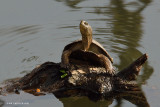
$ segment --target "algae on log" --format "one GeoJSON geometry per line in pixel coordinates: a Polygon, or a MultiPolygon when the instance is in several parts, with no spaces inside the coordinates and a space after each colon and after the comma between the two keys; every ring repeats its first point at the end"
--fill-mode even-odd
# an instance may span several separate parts
{"type": "Polygon", "coordinates": [[[46,93],[53,93],[56,97],[60,98],[62,97],[77,96],[75,95],[82,96],[87,96],[92,100],[106,99],[110,99],[117,98],[121,96],[131,102],[137,105],[142,105],[149,106],[143,93],[139,87],[138,86],[135,80],[139,73],[142,66],[148,58],[147,54],[144,54],[139,58],[123,70],[114,75],[111,75],[106,72],[104,68],[85,65],[81,65],[71,64],[71,65],[70,69],[64,69],[60,67],[60,63],[48,62],[45,63],[36,67],[36,68],[32,70],[32,72],[17,80],[16,80],[11,84],[1,88],[0,93],[1,94],[8,92],[17,92],[17,94],[19,90],[23,90],[26,92],[31,93],[35,95],[42,95],[46,93]],[[134,97],[141,102],[138,102],[132,100],[128,97],[134,97]],[[40,89],[40,92],[37,92],[36,89],[40,89]]]}

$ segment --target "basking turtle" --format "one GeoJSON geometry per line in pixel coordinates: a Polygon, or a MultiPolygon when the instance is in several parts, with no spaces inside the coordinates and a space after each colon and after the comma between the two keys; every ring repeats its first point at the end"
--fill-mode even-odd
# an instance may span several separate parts
{"type": "Polygon", "coordinates": [[[77,50],[83,50],[89,52],[95,53],[97,57],[99,57],[104,64],[104,68],[105,67],[107,71],[108,69],[108,61],[105,60],[109,59],[113,64],[113,57],[112,59],[106,50],[105,50],[101,44],[96,41],[92,39],[92,29],[90,25],[85,21],[82,20],[80,23],[80,31],[82,36],[82,40],[78,40],[71,43],[65,46],[62,54],[61,61],[61,67],[67,68],[68,66],[69,68],[69,57],[71,54],[73,52],[77,50]]]}

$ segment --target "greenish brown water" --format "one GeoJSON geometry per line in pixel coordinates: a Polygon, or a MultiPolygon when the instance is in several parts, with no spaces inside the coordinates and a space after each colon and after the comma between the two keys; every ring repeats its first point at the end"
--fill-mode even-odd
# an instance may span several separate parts
{"type": "MultiPolygon", "coordinates": [[[[66,44],[76,39],[80,38],[79,25],[80,20],[87,20],[93,29],[93,37],[104,46],[114,59],[114,66],[121,70],[144,53],[148,53],[149,57],[148,61],[144,65],[139,77],[138,81],[146,97],[148,102],[151,107],[159,107],[160,91],[159,79],[160,75],[159,68],[160,60],[159,56],[160,52],[160,20],[160,4],[159,0],[107,0],[48,0],[28,0],[24,1],[20,0],[1,0],[0,3],[0,83],[7,79],[23,76],[37,65],[47,61],[60,62],[61,52],[66,44]]],[[[90,106],[129,107],[134,107],[135,105],[124,99],[109,101],[105,101],[91,102],[87,97],[77,98],[68,98],[58,99],[53,95],[40,96],[38,97],[22,92],[21,95],[0,96],[0,106],[7,107],[12,105],[8,105],[9,102],[29,102],[29,106],[35,107],[46,106],[66,107],[83,106],[90,106]]],[[[19,107],[26,106],[21,104],[19,105],[14,105],[19,107]]]]}

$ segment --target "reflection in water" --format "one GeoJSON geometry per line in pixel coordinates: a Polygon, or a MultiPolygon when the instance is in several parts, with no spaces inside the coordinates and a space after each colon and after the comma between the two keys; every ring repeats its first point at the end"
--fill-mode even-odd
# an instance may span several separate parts
{"type": "MultiPolygon", "coordinates": [[[[121,98],[125,99],[125,100],[130,102],[138,107],[149,107],[149,105],[144,94],[141,90],[137,90],[139,91],[130,91],[126,92],[122,93],[124,92],[117,94],[119,93],[114,93],[110,96],[108,96],[104,99],[103,99],[100,97],[95,95],[95,93],[90,95],[89,93],[87,96],[88,97],[81,96],[81,94],[84,95],[81,93],[80,92],[75,94],[73,90],[73,93],[72,91],[70,97],[63,98],[63,97],[62,98],[58,96],[55,93],[54,95],[63,103],[64,107],[81,107],[85,106],[86,107],[86,106],[93,107],[107,107],[111,105],[112,105],[113,101],[115,100],[113,99],[117,99],[117,103],[116,106],[114,102],[115,107],[121,107],[122,105],[121,98]]],[[[61,91],[58,95],[63,96],[63,93],[61,91]]],[[[66,93],[65,91],[64,93],[66,93]]]]}
{"type": "MultiPolygon", "coordinates": [[[[120,63],[117,65],[115,66],[118,67],[120,69],[124,68],[124,67],[136,59],[137,57],[142,55],[142,53],[137,49],[140,45],[140,43],[139,43],[142,37],[143,32],[142,27],[142,22],[143,18],[141,15],[141,13],[151,1],[149,0],[138,1],[144,5],[138,6],[134,6],[137,8],[131,11],[130,12],[127,8],[127,5],[125,4],[123,0],[111,0],[110,4],[108,8],[109,9],[107,14],[109,15],[111,19],[107,21],[110,21],[111,29],[113,36],[110,40],[113,44],[112,45],[112,52],[117,53],[119,56],[120,63]],[[119,46],[122,45],[122,47],[119,46]]],[[[140,79],[139,84],[145,83],[153,73],[153,68],[146,62],[145,66],[144,67],[143,74],[142,74],[140,79]]],[[[117,102],[117,107],[121,107],[121,98],[119,98],[117,102]]],[[[138,3],[139,2],[132,4],[133,5],[138,3]]]]}
{"type": "Polygon", "coordinates": [[[77,7],[76,5],[85,0],[55,0],[58,2],[65,2],[65,6],[66,5],[70,7],[75,9],[79,9],[81,7],[77,7]]]}
{"type": "MultiPolygon", "coordinates": [[[[131,2],[127,3],[123,0],[110,0],[110,4],[108,6],[98,7],[92,7],[94,11],[95,12],[89,12],[87,13],[100,14],[101,14],[107,17],[106,18],[100,19],[92,19],[90,20],[97,21],[101,21],[105,22],[106,20],[107,26],[111,27],[109,28],[96,28],[96,33],[98,34],[109,35],[107,34],[113,35],[104,43],[107,44],[111,42],[111,51],[116,54],[118,55],[120,63],[115,65],[118,69],[122,69],[127,65],[132,62],[137,58],[143,54],[136,48],[141,47],[140,43],[143,33],[142,24],[143,20],[143,16],[141,14],[142,11],[148,6],[151,1],[152,0],[134,0],[134,2],[131,2]]],[[[146,62],[145,66],[144,64],[144,69],[142,74],[140,77],[138,83],[139,81],[140,86],[147,81],[152,74],[153,72],[153,68],[146,62]]],[[[122,102],[121,100],[122,98],[126,99],[123,97],[117,99],[117,103],[116,107],[120,107],[122,106],[122,102]]],[[[67,4],[68,2],[67,6],[74,8],[76,8],[74,3],[73,5],[70,0],[69,2],[66,1],[67,4]]],[[[103,41],[103,40],[105,37],[98,40],[99,42],[103,41]]],[[[76,4],[80,3],[79,2],[79,0],[77,0],[76,4]]],[[[137,98],[135,97],[134,97],[135,99],[137,98]]],[[[61,0],[56,0],[59,1],[61,0]]],[[[68,103],[70,102],[69,100],[68,103]]]]}
{"type": "Polygon", "coordinates": [[[137,57],[142,55],[142,53],[137,49],[140,45],[140,43],[139,43],[142,37],[143,32],[142,29],[142,20],[143,18],[140,13],[141,13],[144,8],[149,4],[143,1],[144,5],[137,7],[135,11],[130,11],[126,8],[125,8],[126,6],[122,0],[112,0],[109,7],[111,19],[112,29],[113,37],[110,39],[113,43],[112,47],[113,45],[112,51],[115,53],[119,54],[120,61],[120,65],[117,65],[118,68],[121,69],[129,63],[130,63],[137,58],[137,57]],[[119,47],[119,45],[115,45],[118,43],[119,44],[121,44],[125,47],[119,47]]]}
{"type": "Polygon", "coordinates": [[[65,107],[106,107],[111,104],[112,104],[112,99],[111,101],[109,100],[105,101],[101,101],[95,102],[92,101],[86,97],[72,97],[68,98],[62,98],[61,97],[60,102],[61,100],[64,106],[65,107]]]}
{"type": "MultiPolygon", "coordinates": [[[[115,53],[119,54],[120,62],[118,65],[115,65],[120,69],[122,69],[127,65],[136,59],[137,57],[142,55],[142,53],[137,49],[140,45],[140,43],[139,43],[141,40],[143,32],[142,27],[143,18],[141,15],[141,13],[151,1],[149,0],[147,0],[139,1],[144,4],[138,7],[133,11],[131,11],[127,10],[125,3],[121,0],[112,0],[110,6],[109,5],[110,15],[112,20],[110,20],[112,25],[112,32],[114,36],[110,39],[113,43],[112,47],[113,45],[112,51],[115,53]],[[119,45],[114,45],[118,43],[118,44],[122,44],[126,47],[119,47],[119,45]]],[[[153,72],[153,68],[146,62],[144,66],[143,74],[140,76],[139,80],[139,84],[141,84],[146,83],[146,82],[152,74],[153,72]]]]}

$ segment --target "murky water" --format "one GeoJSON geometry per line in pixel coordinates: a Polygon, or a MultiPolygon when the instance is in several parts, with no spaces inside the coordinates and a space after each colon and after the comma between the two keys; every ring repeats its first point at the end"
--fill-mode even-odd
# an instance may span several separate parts
{"type": "MultiPolygon", "coordinates": [[[[0,3],[0,83],[9,78],[21,77],[33,69],[38,64],[44,63],[46,61],[60,62],[61,52],[66,44],[76,39],[80,38],[79,25],[80,20],[87,20],[93,29],[93,37],[102,44],[114,59],[114,65],[120,70],[136,59],[144,53],[149,53],[149,59],[145,64],[139,77],[138,81],[144,92],[148,102],[151,107],[159,107],[160,105],[159,101],[160,97],[160,75],[159,68],[160,60],[159,56],[160,52],[160,20],[160,4],[159,0],[107,0],[49,0],[1,0],[0,3]]],[[[69,98],[57,99],[52,95],[41,96],[37,97],[23,92],[21,95],[11,95],[4,97],[0,96],[0,106],[3,105],[3,107],[14,106],[7,104],[11,102],[28,102],[29,106],[36,107],[48,105],[48,106],[65,107],[71,107],[88,105],[89,106],[106,106],[110,105],[110,107],[134,107],[135,105],[123,99],[104,102],[106,101],[92,102],[87,97],[77,98],[69,98]]],[[[28,106],[24,104],[13,105],[16,106],[28,106]]]]}

